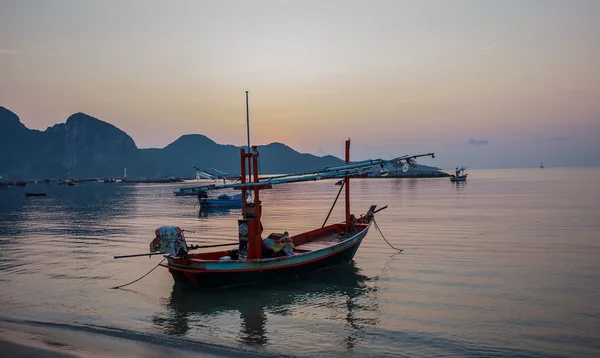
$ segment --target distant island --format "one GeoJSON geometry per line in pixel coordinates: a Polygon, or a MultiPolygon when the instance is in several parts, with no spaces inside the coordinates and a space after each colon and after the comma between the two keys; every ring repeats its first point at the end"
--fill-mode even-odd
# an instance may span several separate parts
{"type": "MultiPolygon", "coordinates": [[[[127,178],[194,177],[194,166],[202,168],[215,168],[234,174],[239,174],[239,146],[218,144],[202,134],[187,134],[161,149],[140,149],[128,134],[111,124],[83,113],[77,113],[70,116],[65,123],[57,124],[42,131],[29,129],[22,123],[17,115],[4,107],[0,107],[0,149],[3,154],[0,158],[0,176],[7,178],[62,178],[67,177],[90,178],[102,178],[106,177],[121,178],[127,167],[127,178]]],[[[257,147],[261,156],[260,168],[263,174],[299,172],[312,170],[344,163],[341,159],[331,155],[322,156],[300,153],[280,142],[257,147]]],[[[407,173],[391,168],[391,176],[448,176],[437,168],[419,165],[407,173]]]]}

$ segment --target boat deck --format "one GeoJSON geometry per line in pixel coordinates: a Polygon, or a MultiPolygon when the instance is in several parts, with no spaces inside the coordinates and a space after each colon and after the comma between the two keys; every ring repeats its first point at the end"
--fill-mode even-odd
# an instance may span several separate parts
{"type": "MultiPolygon", "coordinates": [[[[337,244],[344,241],[359,231],[367,228],[369,224],[359,224],[355,227],[357,231],[350,234],[344,231],[346,225],[342,224],[335,224],[296,235],[291,237],[295,244],[295,246],[293,250],[294,254],[301,254],[311,252],[318,251],[337,244]]],[[[186,258],[195,262],[217,261],[224,256],[232,256],[232,251],[238,251],[236,250],[225,250],[209,252],[193,253],[186,258]]],[[[236,259],[232,261],[238,261],[236,259]]]]}
{"type": "Polygon", "coordinates": [[[349,236],[341,236],[338,234],[333,234],[324,236],[312,241],[299,245],[294,248],[294,253],[302,253],[320,250],[327,247],[334,245],[346,239],[349,236]]]}

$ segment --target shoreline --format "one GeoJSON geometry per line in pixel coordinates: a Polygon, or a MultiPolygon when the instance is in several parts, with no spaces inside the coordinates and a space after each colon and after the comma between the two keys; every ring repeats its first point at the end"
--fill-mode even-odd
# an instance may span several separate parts
{"type": "Polygon", "coordinates": [[[179,339],[163,335],[132,331],[124,331],[118,328],[81,327],[58,323],[36,322],[22,322],[0,318],[0,358],[24,357],[31,358],[49,358],[100,357],[104,358],[121,357],[146,357],[155,356],[165,357],[169,356],[186,358],[197,357],[215,358],[220,357],[256,357],[273,356],[273,354],[259,351],[255,352],[235,347],[229,347],[188,340],[184,336],[179,339]]]}

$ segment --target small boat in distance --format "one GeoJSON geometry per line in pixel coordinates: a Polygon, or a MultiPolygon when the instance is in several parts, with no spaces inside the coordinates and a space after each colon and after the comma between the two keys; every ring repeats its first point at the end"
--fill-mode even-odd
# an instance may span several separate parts
{"type": "MultiPolygon", "coordinates": [[[[6,180],[8,181],[4,181],[0,182],[0,187],[5,188],[9,186],[20,186],[18,187],[26,186],[27,182],[28,181],[22,180],[6,180]]],[[[0,176],[0,179],[2,179],[2,176],[0,176]]]]}
{"type": "Polygon", "coordinates": [[[216,186],[213,184],[201,187],[183,187],[176,191],[174,191],[175,196],[199,196],[199,195],[202,190],[206,190],[210,188],[216,186]]]}
{"type": "MultiPolygon", "coordinates": [[[[232,182],[240,182],[240,176],[229,175],[228,173],[212,168],[206,169],[201,169],[197,167],[193,167],[196,169],[196,180],[207,179],[218,181],[222,180],[224,185],[229,181],[232,182]]],[[[200,197],[202,191],[205,191],[209,188],[215,187],[215,184],[208,185],[197,187],[183,187],[176,191],[174,191],[175,196],[196,196],[200,197]]]]}
{"type": "Polygon", "coordinates": [[[38,193],[26,192],[28,193],[24,193],[25,197],[42,197],[46,196],[46,193],[38,193]]]}
{"type": "Polygon", "coordinates": [[[453,175],[450,177],[450,181],[453,182],[459,182],[466,181],[468,173],[467,175],[465,172],[463,172],[467,169],[464,167],[459,168],[457,167],[455,171],[455,175],[453,175]]]}
{"type": "Polygon", "coordinates": [[[67,180],[62,180],[57,183],[58,185],[62,185],[73,186],[77,184],[73,181],[74,180],[69,179],[65,179],[67,180]]]}
{"type": "MultiPolygon", "coordinates": [[[[198,201],[201,209],[216,208],[226,208],[237,209],[242,208],[243,202],[241,193],[233,195],[222,194],[215,198],[209,198],[207,192],[203,189],[198,195],[198,201]]],[[[246,196],[250,196],[250,191],[248,191],[246,196]]]]}

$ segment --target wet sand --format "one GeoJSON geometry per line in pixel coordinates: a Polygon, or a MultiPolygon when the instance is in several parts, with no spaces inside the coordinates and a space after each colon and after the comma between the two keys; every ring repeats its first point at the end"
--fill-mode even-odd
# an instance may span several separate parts
{"type": "Polygon", "coordinates": [[[57,329],[4,322],[0,321],[0,358],[57,358],[94,357],[106,358],[113,357],[165,357],[169,356],[180,357],[221,357],[229,354],[224,355],[180,349],[163,347],[158,344],[152,344],[105,336],[66,329],[57,329]]]}
{"type": "Polygon", "coordinates": [[[37,348],[21,344],[18,344],[2,340],[0,340],[0,358],[10,358],[14,357],[27,358],[36,358],[40,357],[55,358],[68,358],[77,357],[77,356],[45,349],[37,348]]]}

